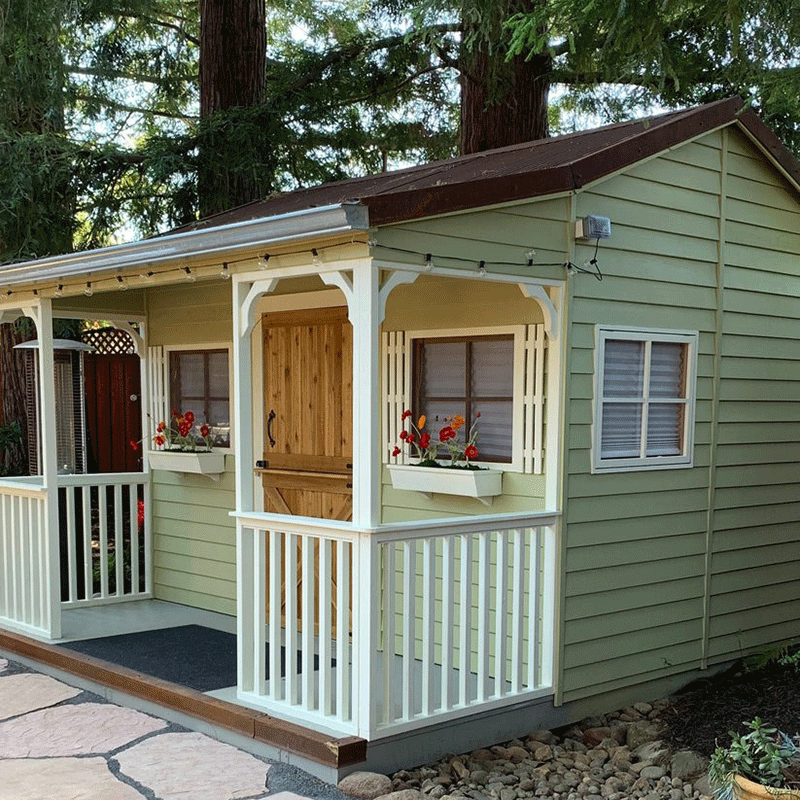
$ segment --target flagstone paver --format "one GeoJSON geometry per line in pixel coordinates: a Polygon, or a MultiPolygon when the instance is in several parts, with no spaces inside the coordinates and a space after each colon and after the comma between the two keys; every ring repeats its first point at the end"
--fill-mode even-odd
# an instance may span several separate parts
{"type": "Polygon", "coordinates": [[[0,800],[188,800],[307,800],[308,796],[325,800],[347,800],[332,786],[328,786],[290,764],[270,764],[243,751],[196,732],[190,732],[164,720],[117,705],[16,664],[0,658],[0,800]],[[269,795],[267,772],[274,795],[269,795]]]}
{"type": "Polygon", "coordinates": [[[261,798],[267,796],[266,781],[267,765],[249,754],[195,732],[183,733],[167,733],[152,737],[115,755],[120,767],[120,772],[140,784],[151,788],[157,797],[164,800],[235,800],[242,798],[261,798]]]}
{"type": "Polygon", "coordinates": [[[0,681],[0,720],[53,706],[57,704],[80,694],[81,690],[69,686],[49,676],[31,673],[5,676],[0,681]]]}
{"type": "MultiPolygon", "coordinates": [[[[36,711],[17,718],[0,723],[0,758],[11,758],[84,755],[110,752],[143,736],[168,727],[166,722],[134,710],[110,704],[80,703],[36,711]]],[[[28,679],[36,676],[24,675],[28,679]]],[[[8,679],[3,678],[0,685],[8,679]]]]}
{"type": "Polygon", "coordinates": [[[105,758],[101,757],[67,758],[0,760],[0,800],[142,800],[142,794],[130,786],[120,781],[110,772],[105,758]]]}

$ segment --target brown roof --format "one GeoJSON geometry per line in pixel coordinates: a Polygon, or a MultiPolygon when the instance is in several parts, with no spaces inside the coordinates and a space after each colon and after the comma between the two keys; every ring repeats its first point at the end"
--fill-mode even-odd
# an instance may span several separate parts
{"type": "Polygon", "coordinates": [[[737,98],[730,98],[690,109],[497,149],[386,173],[321,185],[250,203],[185,226],[173,232],[196,230],[347,202],[360,202],[368,207],[370,224],[379,225],[573,190],[718,127],[737,122],[773,157],[794,182],[800,184],[800,165],[765,124],[737,98]]]}

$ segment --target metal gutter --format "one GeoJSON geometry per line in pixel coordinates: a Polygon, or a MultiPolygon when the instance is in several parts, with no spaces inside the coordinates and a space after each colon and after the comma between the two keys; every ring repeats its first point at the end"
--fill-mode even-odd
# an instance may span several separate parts
{"type": "Polygon", "coordinates": [[[240,250],[358,231],[366,232],[369,224],[367,207],[358,203],[338,204],[175,234],[87,251],[54,256],[0,267],[0,287],[105,272],[120,272],[128,268],[154,265],[240,250]]]}

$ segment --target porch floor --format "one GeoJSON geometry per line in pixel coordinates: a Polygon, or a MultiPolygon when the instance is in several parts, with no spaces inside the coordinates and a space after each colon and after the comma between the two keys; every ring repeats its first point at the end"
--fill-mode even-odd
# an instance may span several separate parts
{"type": "Polygon", "coordinates": [[[171,628],[186,625],[199,625],[236,634],[236,617],[159,600],[141,600],[129,602],[62,611],[62,638],[48,641],[53,644],[152,630],[171,628]]]}

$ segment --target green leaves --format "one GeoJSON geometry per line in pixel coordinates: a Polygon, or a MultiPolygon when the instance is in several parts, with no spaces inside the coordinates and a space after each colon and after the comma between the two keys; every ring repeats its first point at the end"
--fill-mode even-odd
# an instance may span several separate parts
{"type": "Polygon", "coordinates": [[[718,747],[711,757],[709,767],[709,781],[716,787],[715,794],[719,800],[731,800],[736,791],[735,776],[739,774],[765,786],[783,787],[789,774],[800,766],[800,749],[787,735],[764,723],[758,716],[751,721],[743,724],[750,732],[741,735],[731,731],[731,743],[728,748],[718,747]]]}

